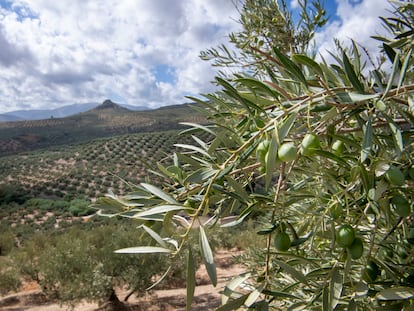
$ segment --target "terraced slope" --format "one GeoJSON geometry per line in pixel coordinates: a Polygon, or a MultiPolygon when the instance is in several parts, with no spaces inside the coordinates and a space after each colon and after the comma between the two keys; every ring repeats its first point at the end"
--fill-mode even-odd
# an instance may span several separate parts
{"type": "Polygon", "coordinates": [[[0,157],[0,187],[7,187],[15,189],[32,197],[65,198],[63,197],[93,198],[106,193],[110,189],[117,193],[121,193],[130,190],[124,180],[133,183],[143,182],[147,179],[154,181],[156,177],[148,172],[148,166],[154,167],[157,161],[162,160],[178,141],[182,144],[193,139],[189,136],[179,136],[177,131],[163,131],[147,133],[132,134],[96,140],[76,145],[56,147],[12,156],[0,157]]]}

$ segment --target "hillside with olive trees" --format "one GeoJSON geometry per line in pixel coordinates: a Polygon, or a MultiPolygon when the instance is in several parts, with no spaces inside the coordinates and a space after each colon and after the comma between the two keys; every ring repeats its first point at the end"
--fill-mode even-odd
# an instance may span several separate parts
{"type": "Polygon", "coordinates": [[[204,122],[204,117],[197,109],[197,105],[193,104],[184,104],[180,105],[163,107],[158,109],[141,111],[133,111],[120,106],[107,99],[105,102],[95,108],[88,111],[63,118],[53,118],[42,120],[31,120],[8,122],[0,122],[0,156],[9,155],[22,152],[59,145],[65,145],[89,141],[93,139],[127,134],[148,132],[169,130],[181,128],[180,122],[204,122]]]}

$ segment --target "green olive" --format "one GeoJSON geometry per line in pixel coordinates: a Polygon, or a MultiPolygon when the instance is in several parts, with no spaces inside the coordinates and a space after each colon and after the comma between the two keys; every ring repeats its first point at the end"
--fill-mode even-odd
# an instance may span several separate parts
{"type": "Polygon", "coordinates": [[[310,156],[314,154],[316,150],[320,149],[320,143],[319,139],[317,135],[313,133],[310,133],[306,134],[301,143],[300,149],[302,154],[306,156],[310,156]]]}
{"type": "Polygon", "coordinates": [[[336,234],[336,238],[339,245],[343,247],[347,247],[351,246],[355,239],[355,230],[350,225],[346,224],[344,225],[342,225],[338,230],[336,234]]]}
{"type": "Polygon", "coordinates": [[[391,166],[387,171],[385,174],[385,178],[387,179],[389,183],[398,186],[400,186],[404,185],[405,181],[405,177],[403,173],[402,173],[400,169],[394,166],[391,166]]]}
{"type": "Polygon", "coordinates": [[[270,144],[270,142],[269,140],[265,140],[261,142],[260,142],[256,150],[256,156],[257,158],[263,166],[266,162],[266,155],[268,152],[270,144]]]}
{"type": "Polygon", "coordinates": [[[407,199],[400,195],[396,195],[391,199],[391,203],[394,208],[396,213],[400,216],[402,217],[406,217],[410,215],[411,213],[411,208],[410,204],[407,199]]]}
{"type": "Polygon", "coordinates": [[[350,254],[352,259],[358,259],[362,257],[364,249],[363,242],[361,238],[355,238],[352,244],[350,245],[349,250],[350,254]]]}
{"type": "Polygon", "coordinates": [[[281,145],[278,150],[278,157],[280,161],[285,162],[289,162],[295,160],[297,156],[297,150],[293,142],[288,142],[281,145]]]}
{"type": "Polygon", "coordinates": [[[340,156],[343,154],[345,147],[343,142],[339,140],[336,140],[332,145],[332,150],[335,155],[340,156]]]}
{"type": "Polygon", "coordinates": [[[291,241],[289,235],[285,232],[278,232],[275,236],[274,241],[274,245],[277,250],[282,251],[286,251],[290,248],[291,244],[291,241]]]}

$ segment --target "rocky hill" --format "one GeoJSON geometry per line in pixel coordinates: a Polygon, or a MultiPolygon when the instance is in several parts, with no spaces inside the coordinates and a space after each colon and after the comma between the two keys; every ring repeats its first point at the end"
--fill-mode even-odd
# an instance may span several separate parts
{"type": "Polygon", "coordinates": [[[87,111],[67,117],[61,118],[52,118],[41,120],[31,120],[8,122],[0,122],[0,156],[8,155],[41,148],[45,148],[56,145],[72,144],[86,141],[97,138],[134,133],[169,130],[173,129],[177,129],[181,127],[180,122],[204,122],[204,117],[193,108],[196,104],[188,104],[169,106],[153,110],[137,111],[133,111],[123,107],[109,100],[105,100],[101,105],[87,111]]]}

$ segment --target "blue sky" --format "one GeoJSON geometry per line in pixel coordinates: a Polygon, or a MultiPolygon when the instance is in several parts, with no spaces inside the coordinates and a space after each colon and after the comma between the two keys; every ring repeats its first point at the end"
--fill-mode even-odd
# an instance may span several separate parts
{"type": "MultiPolygon", "coordinates": [[[[67,104],[94,102],[100,103],[107,98],[130,105],[155,107],[186,102],[185,96],[213,91],[212,81],[217,70],[198,58],[200,51],[226,43],[229,33],[238,29],[238,12],[234,5],[234,0],[125,0],[90,0],[53,1],[47,0],[0,0],[0,113],[14,110],[56,108],[67,104]]],[[[332,19],[316,37],[322,55],[327,55],[326,51],[333,48],[333,36],[345,42],[352,37],[373,52],[378,44],[368,37],[375,32],[382,32],[378,16],[383,15],[388,4],[386,0],[324,0],[327,10],[332,19]]],[[[297,7],[297,0],[291,0],[292,9],[297,7]]]]}

